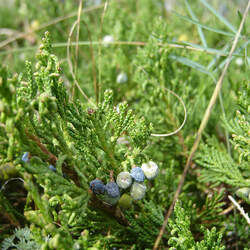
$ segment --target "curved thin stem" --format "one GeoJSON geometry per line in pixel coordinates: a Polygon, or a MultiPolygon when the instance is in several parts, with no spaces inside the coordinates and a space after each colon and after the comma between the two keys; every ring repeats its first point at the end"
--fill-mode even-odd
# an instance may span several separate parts
{"type": "MultiPolygon", "coordinates": [[[[212,49],[210,48],[198,48],[187,45],[177,44],[165,42],[166,43],[156,43],[153,45],[158,46],[167,47],[171,48],[184,49],[191,50],[195,51],[209,54],[213,54],[225,57],[229,55],[229,53],[224,51],[212,49]]],[[[135,46],[145,46],[149,43],[146,42],[138,41],[116,41],[112,42],[109,42],[110,45],[135,46]]],[[[2,51],[1,50],[0,55],[3,55],[12,53],[23,52],[32,50],[36,50],[39,46],[31,46],[29,47],[13,49],[10,49],[6,51],[2,51]]],[[[99,41],[91,41],[93,42],[87,41],[79,41],[78,43],[74,42],[71,43],[70,46],[76,46],[77,43],[78,45],[79,46],[84,46],[101,45],[105,44],[105,42],[99,41]]],[[[63,42],[65,43],[56,43],[52,44],[53,49],[54,48],[62,48],[67,47],[67,43],[63,42]]],[[[232,54],[235,56],[243,57],[244,55],[237,53],[232,54]]]]}
{"type": "Polygon", "coordinates": [[[178,133],[183,127],[185,124],[187,117],[187,112],[186,107],[184,102],[176,93],[169,89],[166,88],[164,89],[168,91],[178,99],[182,105],[184,110],[184,119],[180,127],[174,131],[169,133],[164,134],[160,134],[152,133],[151,136],[160,137],[166,137],[171,136],[178,133]]]}

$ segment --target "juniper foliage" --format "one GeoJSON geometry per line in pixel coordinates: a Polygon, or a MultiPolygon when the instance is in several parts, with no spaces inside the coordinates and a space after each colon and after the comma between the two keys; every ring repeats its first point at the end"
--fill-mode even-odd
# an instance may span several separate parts
{"type": "Polygon", "coordinates": [[[216,232],[216,228],[214,226],[209,232],[208,228],[207,230],[202,229],[204,232],[204,239],[199,242],[196,242],[192,234],[190,226],[191,226],[190,218],[188,213],[190,212],[186,211],[181,207],[179,203],[177,203],[174,212],[175,218],[169,222],[169,226],[171,231],[171,236],[168,242],[171,247],[170,249],[205,249],[203,250],[211,249],[222,250],[226,248],[221,244],[222,234],[216,232]]]}
{"type": "Polygon", "coordinates": [[[250,127],[249,122],[249,98],[250,94],[249,89],[249,84],[244,82],[236,103],[238,109],[231,121],[224,120],[224,127],[231,133],[232,153],[228,153],[224,145],[218,142],[219,141],[215,137],[207,139],[207,143],[202,145],[200,152],[197,156],[197,162],[205,167],[202,171],[200,180],[207,182],[212,182],[216,184],[225,183],[237,188],[249,188],[250,184],[249,179],[249,127],[250,127]]]}

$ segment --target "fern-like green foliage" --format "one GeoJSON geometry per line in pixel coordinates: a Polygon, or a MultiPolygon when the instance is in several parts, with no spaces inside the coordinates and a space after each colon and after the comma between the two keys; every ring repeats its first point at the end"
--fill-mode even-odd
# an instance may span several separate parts
{"type": "Polygon", "coordinates": [[[225,189],[221,189],[221,191],[219,192],[215,192],[212,194],[207,194],[205,202],[202,208],[196,213],[195,218],[196,221],[200,221],[200,223],[194,223],[197,224],[204,224],[208,222],[209,220],[210,224],[209,228],[210,227],[214,225],[215,226],[221,225],[221,222],[219,218],[218,220],[218,217],[223,210],[223,206],[225,205],[225,202],[223,201],[225,189]]]}
{"type": "Polygon", "coordinates": [[[158,233],[160,227],[163,222],[164,218],[161,210],[160,207],[155,206],[154,202],[149,201],[151,202],[145,202],[143,205],[142,209],[139,214],[133,212],[136,212],[134,211],[129,211],[125,214],[127,218],[130,223],[128,230],[131,234],[130,238],[131,237],[136,237],[140,248],[145,249],[145,248],[150,249],[153,247],[155,237],[159,234],[158,233]]]}
{"type": "Polygon", "coordinates": [[[207,144],[202,145],[200,148],[200,152],[197,156],[197,163],[205,167],[202,171],[201,180],[205,182],[212,182],[216,184],[225,183],[230,185],[234,187],[242,187],[249,186],[250,184],[249,180],[244,178],[243,172],[240,170],[245,169],[246,165],[237,163],[228,153],[224,145],[219,143],[216,138],[207,138],[207,144]]]}
{"type": "MultiPolygon", "coordinates": [[[[204,167],[201,172],[201,180],[205,182],[212,182],[217,185],[224,183],[236,188],[242,188],[249,189],[250,185],[249,173],[250,169],[249,162],[249,147],[250,143],[249,130],[250,129],[249,102],[250,96],[249,85],[245,82],[239,92],[237,100],[237,105],[238,109],[234,118],[229,122],[224,119],[225,128],[231,133],[232,137],[230,141],[232,144],[232,153],[230,154],[223,143],[219,143],[215,137],[209,138],[207,139],[206,144],[201,145],[200,151],[197,155],[197,162],[204,167]]],[[[245,195],[241,196],[249,202],[248,191],[245,195]]]]}
{"type": "Polygon", "coordinates": [[[170,249],[191,249],[196,250],[200,249],[205,250],[221,250],[225,249],[221,242],[222,238],[222,234],[217,232],[215,227],[210,230],[206,229],[208,230],[203,229],[204,235],[204,239],[200,241],[195,241],[191,229],[190,215],[190,211],[186,211],[185,209],[181,207],[180,202],[177,202],[174,211],[174,219],[170,219],[169,226],[171,232],[171,236],[168,242],[171,247],[170,249]]]}
{"type": "Polygon", "coordinates": [[[224,122],[226,123],[226,127],[232,135],[232,139],[231,142],[234,149],[234,150],[238,152],[238,160],[240,164],[245,165],[246,169],[246,171],[250,171],[249,165],[245,163],[250,162],[250,138],[249,134],[250,126],[250,100],[249,102],[250,94],[250,86],[248,82],[244,81],[242,85],[242,87],[238,94],[237,105],[238,110],[237,111],[235,117],[232,121],[228,122],[224,122]]]}

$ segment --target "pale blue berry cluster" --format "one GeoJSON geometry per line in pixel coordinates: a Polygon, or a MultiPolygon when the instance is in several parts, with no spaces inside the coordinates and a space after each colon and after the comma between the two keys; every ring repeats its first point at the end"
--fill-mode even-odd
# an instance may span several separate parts
{"type": "Polygon", "coordinates": [[[157,175],[159,170],[157,164],[152,161],[147,162],[149,163],[145,163],[140,167],[137,166],[132,168],[131,172],[124,171],[119,173],[116,179],[116,182],[113,181],[109,182],[105,185],[101,180],[97,179],[90,182],[90,188],[94,194],[98,195],[102,195],[101,199],[105,202],[112,205],[116,204],[120,199],[121,192],[125,192],[130,186],[130,197],[134,200],[138,200],[142,199],[145,195],[147,187],[144,183],[144,179],[153,180],[157,175]]]}
{"type": "Polygon", "coordinates": [[[149,163],[145,163],[140,167],[133,167],[130,173],[126,172],[122,172],[118,175],[117,179],[117,183],[120,188],[127,188],[131,186],[130,192],[130,196],[135,200],[139,200],[143,198],[146,192],[146,185],[143,183],[145,179],[149,179],[150,180],[156,177],[158,173],[158,168],[157,164],[151,161],[147,162],[149,163]],[[123,184],[127,184],[126,186],[123,184]]]}

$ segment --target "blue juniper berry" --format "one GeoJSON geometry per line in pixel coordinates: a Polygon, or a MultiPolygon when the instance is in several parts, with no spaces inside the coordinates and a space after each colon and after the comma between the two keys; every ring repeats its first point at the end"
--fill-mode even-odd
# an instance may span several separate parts
{"type": "Polygon", "coordinates": [[[145,178],[143,170],[139,167],[136,167],[132,168],[132,169],[130,174],[133,179],[137,182],[143,182],[145,178]]]}
{"type": "Polygon", "coordinates": [[[120,194],[119,188],[117,184],[114,182],[110,182],[106,184],[105,189],[108,195],[113,198],[118,197],[120,194]]]}
{"type": "Polygon", "coordinates": [[[52,165],[49,165],[49,169],[54,172],[56,172],[56,168],[52,165]]]}
{"type": "Polygon", "coordinates": [[[90,182],[90,188],[93,192],[95,194],[104,194],[105,192],[105,186],[101,180],[96,179],[90,182]]]}
{"type": "Polygon", "coordinates": [[[21,158],[23,162],[27,163],[29,160],[29,152],[25,152],[22,156],[22,158],[21,158]]]}

